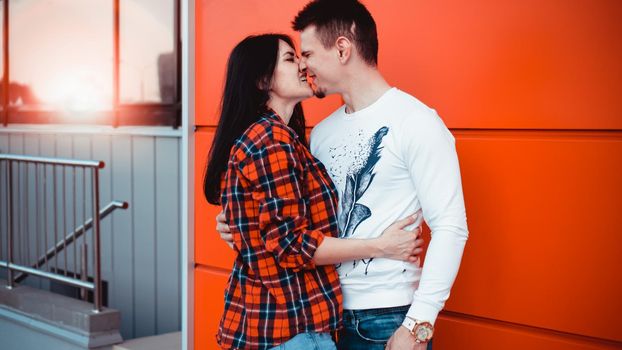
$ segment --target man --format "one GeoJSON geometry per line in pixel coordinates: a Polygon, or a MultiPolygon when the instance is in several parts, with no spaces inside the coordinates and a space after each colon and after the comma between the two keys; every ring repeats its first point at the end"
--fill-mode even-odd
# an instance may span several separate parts
{"type": "MultiPolygon", "coordinates": [[[[375,22],[368,10],[358,0],[316,0],[307,4],[294,19],[293,28],[300,33],[302,54],[300,68],[312,79],[316,96],[320,98],[330,94],[340,94],[346,103],[316,126],[311,135],[311,151],[326,167],[339,192],[339,222],[341,238],[375,238],[391,223],[421,209],[432,234],[423,269],[416,265],[388,259],[374,259],[355,261],[338,265],[344,298],[344,329],[340,332],[338,347],[342,349],[429,349],[435,321],[447,298],[457,273],[468,234],[455,140],[435,111],[413,97],[389,85],[377,69],[378,42],[375,22]]],[[[225,237],[228,229],[221,221],[218,228],[225,237]]]]}

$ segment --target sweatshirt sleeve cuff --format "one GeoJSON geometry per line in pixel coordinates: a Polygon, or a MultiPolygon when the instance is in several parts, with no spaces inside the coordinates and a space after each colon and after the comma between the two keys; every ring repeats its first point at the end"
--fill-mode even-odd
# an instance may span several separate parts
{"type": "Polygon", "coordinates": [[[415,300],[408,311],[407,316],[413,319],[423,321],[428,321],[434,325],[437,318],[439,311],[440,313],[440,309],[434,306],[419,300],[415,300]]]}

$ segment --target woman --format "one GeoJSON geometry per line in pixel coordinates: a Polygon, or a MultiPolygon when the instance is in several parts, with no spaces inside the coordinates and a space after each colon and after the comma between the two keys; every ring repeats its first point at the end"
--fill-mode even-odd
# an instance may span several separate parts
{"type": "Polygon", "coordinates": [[[401,228],[414,223],[415,219],[411,217],[391,225],[381,237],[372,240],[338,239],[337,214],[337,192],[322,164],[308,152],[305,134],[305,123],[300,102],[314,95],[304,73],[300,72],[292,40],[287,36],[278,33],[247,37],[235,47],[229,58],[220,119],[210,154],[204,185],[205,194],[210,204],[221,204],[233,235],[236,258],[225,294],[225,309],[216,339],[224,349],[268,349],[278,346],[283,349],[310,348],[335,349],[330,333],[339,327],[341,320],[341,291],[334,263],[379,257],[413,261],[418,253],[416,235],[401,228]]]}

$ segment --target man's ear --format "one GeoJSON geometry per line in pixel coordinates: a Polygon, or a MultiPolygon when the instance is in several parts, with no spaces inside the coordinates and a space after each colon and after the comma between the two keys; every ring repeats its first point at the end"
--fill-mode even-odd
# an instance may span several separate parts
{"type": "Polygon", "coordinates": [[[344,64],[350,59],[352,52],[352,47],[353,49],[352,43],[349,39],[343,36],[341,36],[337,38],[335,45],[337,49],[340,62],[344,64]]]}

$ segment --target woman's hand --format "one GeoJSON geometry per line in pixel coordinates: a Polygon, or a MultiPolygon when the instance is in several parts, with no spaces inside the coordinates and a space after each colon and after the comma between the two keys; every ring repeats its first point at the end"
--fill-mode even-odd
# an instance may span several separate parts
{"type": "Polygon", "coordinates": [[[419,219],[420,212],[403,219],[395,222],[386,229],[380,237],[376,238],[374,243],[380,249],[380,258],[384,258],[407,261],[407,262],[416,263],[419,261],[419,256],[423,250],[422,246],[424,242],[421,236],[422,229],[421,224],[412,231],[406,230],[405,227],[412,225],[419,219]]]}

